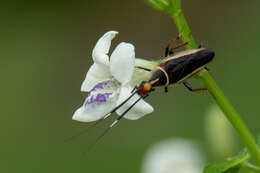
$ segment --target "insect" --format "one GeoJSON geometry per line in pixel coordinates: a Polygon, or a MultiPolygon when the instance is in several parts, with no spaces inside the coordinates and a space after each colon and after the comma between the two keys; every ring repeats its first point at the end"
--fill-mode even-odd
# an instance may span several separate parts
{"type": "MultiPolygon", "coordinates": [[[[182,83],[187,89],[194,92],[196,91],[207,90],[206,88],[192,88],[190,84],[185,81],[197,73],[203,68],[207,69],[206,65],[212,60],[215,54],[214,51],[208,48],[204,48],[200,47],[196,49],[187,50],[174,54],[173,51],[184,46],[188,44],[187,42],[181,44],[174,47],[170,47],[180,38],[179,36],[169,42],[166,48],[165,53],[165,60],[160,63],[155,70],[151,71],[151,77],[148,81],[143,81],[139,86],[135,88],[135,92],[132,93],[123,103],[119,105],[113,110],[105,116],[105,118],[112,113],[130,99],[133,95],[137,93],[141,96],[142,100],[148,96],[150,92],[154,91],[156,87],[164,87],[166,92],[168,92],[168,86],[174,84],[178,84],[182,83]]],[[[129,108],[115,120],[110,127],[116,124],[139,100],[136,100],[136,102],[132,104],[129,108]]],[[[149,69],[145,69],[141,67],[135,67],[140,68],[147,71],[150,71],[149,69]]]]}
{"type": "Polygon", "coordinates": [[[141,84],[134,89],[129,97],[107,114],[101,119],[91,126],[92,127],[108,117],[110,115],[115,112],[136,94],[140,95],[140,98],[138,99],[121,114],[104,132],[102,135],[97,138],[96,142],[103,136],[116,124],[142,99],[144,99],[149,96],[150,93],[154,91],[158,87],[164,87],[166,92],[168,92],[168,86],[175,84],[183,84],[188,90],[192,91],[196,91],[207,90],[206,88],[192,88],[190,84],[186,80],[196,74],[204,68],[207,69],[206,66],[214,57],[214,51],[208,48],[199,47],[199,48],[183,51],[179,52],[175,54],[174,51],[179,48],[183,47],[189,43],[187,42],[183,43],[174,47],[173,48],[174,43],[181,37],[177,37],[170,41],[167,46],[165,50],[165,59],[157,66],[155,70],[151,70],[140,66],[135,67],[150,72],[150,78],[146,81],[141,82],[141,84]]]}

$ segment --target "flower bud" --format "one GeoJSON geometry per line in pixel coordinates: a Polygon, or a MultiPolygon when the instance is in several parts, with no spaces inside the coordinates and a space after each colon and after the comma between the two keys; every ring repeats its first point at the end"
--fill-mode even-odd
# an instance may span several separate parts
{"type": "Polygon", "coordinates": [[[210,106],[209,107],[206,113],[206,120],[205,126],[206,136],[210,149],[212,152],[214,157],[218,159],[222,159],[227,157],[233,154],[236,149],[236,141],[234,132],[233,128],[226,118],[222,111],[219,108],[216,104],[210,106]]]}

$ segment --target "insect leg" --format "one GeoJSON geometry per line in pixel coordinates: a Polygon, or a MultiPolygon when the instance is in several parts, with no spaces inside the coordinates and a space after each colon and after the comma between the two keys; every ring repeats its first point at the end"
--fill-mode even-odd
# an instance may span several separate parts
{"type": "Polygon", "coordinates": [[[164,88],[165,93],[169,92],[168,91],[168,87],[166,85],[164,88]]]}
{"type": "Polygon", "coordinates": [[[192,88],[190,84],[187,82],[183,82],[184,86],[190,91],[195,92],[200,91],[207,90],[207,88],[192,88]]]}
{"type": "Polygon", "coordinates": [[[178,45],[174,47],[169,50],[170,52],[174,52],[174,50],[181,48],[187,45],[188,43],[189,42],[185,42],[183,43],[178,45]]]}
{"type": "Polygon", "coordinates": [[[165,52],[165,57],[170,56],[168,55],[173,55],[174,52],[173,52],[171,48],[180,38],[180,36],[178,36],[169,41],[166,47],[165,52]]]}
{"type": "Polygon", "coordinates": [[[151,72],[153,70],[140,66],[135,66],[135,68],[141,69],[145,71],[151,72]]]}

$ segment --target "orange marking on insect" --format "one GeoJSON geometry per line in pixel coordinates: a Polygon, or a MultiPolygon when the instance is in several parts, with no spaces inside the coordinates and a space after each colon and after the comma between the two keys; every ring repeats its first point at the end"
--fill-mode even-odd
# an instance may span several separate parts
{"type": "Polygon", "coordinates": [[[151,90],[152,86],[150,83],[146,83],[138,90],[138,94],[144,94],[149,91],[151,90]]]}

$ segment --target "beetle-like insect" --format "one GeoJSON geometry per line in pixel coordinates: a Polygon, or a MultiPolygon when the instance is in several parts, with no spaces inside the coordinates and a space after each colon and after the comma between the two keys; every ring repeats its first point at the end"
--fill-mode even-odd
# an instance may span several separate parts
{"type": "Polygon", "coordinates": [[[104,132],[101,136],[99,136],[96,142],[110,130],[119,120],[123,118],[126,113],[130,111],[141,99],[144,99],[149,96],[149,93],[155,90],[156,87],[165,87],[165,92],[169,91],[167,88],[169,85],[183,83],[186,88],[191,91],[195,91],[208,90],[205,88],[193,88],[185,81],[197,73],[203,68],[207,69],[206,66],[214,57],[214,51],[208,48],[203,48],[201,47],[194,49],[184,51],[174,54],[174,50],[182,47],[188,44],[188,42],[183,43],[173,48],[174,43],[181,37],[177,37],[169,42],[166,48],[165,53],[165,59],[158,65],[156,69],[152,71],[152,70],[137,66],[136,68],[142,69],[151,72],[151,75],[149,81],[144,81],[137,87],[133,90],[131,95],[124,101],[116,107],[109,113],[105,115],[102,119],[91,126],[92,127],[112,114],[129,100],[136,94],[140,94],[140,98],[138,99],[115,120],[104,132]]]}

